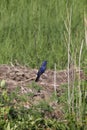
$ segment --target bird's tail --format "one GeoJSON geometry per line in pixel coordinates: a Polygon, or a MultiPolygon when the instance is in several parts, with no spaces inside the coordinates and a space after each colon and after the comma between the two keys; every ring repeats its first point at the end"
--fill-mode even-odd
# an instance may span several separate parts
{"type": "Polygon", "coordinates": [[[35,82],[39,82],[38,81],[40,77],[39,75],[38,75],[35,80],[35,82]]]}

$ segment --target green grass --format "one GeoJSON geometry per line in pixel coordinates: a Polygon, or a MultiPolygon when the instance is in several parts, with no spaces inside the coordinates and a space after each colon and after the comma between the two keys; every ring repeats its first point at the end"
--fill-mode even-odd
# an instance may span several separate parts
{"type": "MultiPolygon", "coordinates": [[[[18,0],[20,1],[14,0],[1,0],[0,3],[0,46],[1,44],[0,51],[0,63],[7,63],[14,62],[16,58],[17,59],[19,63],[31,66],[32,67],[36,67],[41,64],[41,63],[45,58],[48,62],[48,68],[53,68],[55,62],[57,64],[57,68],[60,69],[65,68],[67,65],[67,44],[65,40],[64,33],[66,31],[65,27],[64,22],[67,18],[67,8],[72,8],[72,25],[71,29],[72,33],[72,43],[71,52],[73,53],[77,50],[76,56],[78,57],[79,47],[80,49],[81,40],[84,39],[84,10],[86,7],[86,0],[81,1],[77,0],[70,1],[66,0],[62,1],[48,0],[50,1],[44,0],[45,1],[37,0],[33,0],[35,1],[29,0],[18,0]]],[[[82,60],[83,60],[87,57],[86,56],[85,54],[87,50],[84,46],[83,56],[82,60]]]]}
{"type": "MultiPolygon", "coordinates": [[[[72,104],[72,98],[71,101],[71,110],[72,111],[68,112],[67,95],[67,84],[61,86],[61,89],[64,89],[64,92],[60,94],[62,95],[60,97],[56,95],[53,92],[50,98],[51,99],[47,101],[43,99],[41,102],[39,99],[37,104],[33,104],[33,99],[31,93],[27,94],[29,93],[21,94],[21,93],[19,88],[13,89],[15,90],[10,93],[8,93],[6,85],[5,87],[4,85],[2,89],[0,86],[0,129],[5,130],[29,130],[27,129],[34,130],[42,130],[46,129],[57,130],[71,130],[75,129],[80,130],[86,130],[87,126],[86,127],[87,121],[87,103],[85,94],[85,87],[87,90],[87,82],[82,81],[81,83],[82,97],[82,102],[81,110],[82,120],[80,121],[77,114],[78,114],[79,107],[77,106],[79,97],[77,85],[78,85],[77,82],[75,83],[74,98],[74,107],[72,104]],[[58,111],[61,109],[63,113],[63,119],[60,120],[60,114],[58,119],[52,117],[52,113],[55,111],[55,107],[51,106],[50,105],[51,102],[53,102],[62,107],[60,109],[58,106],[58,111]],[[29,108],[28,108],[23,105],[27,103],[27,102],[29,103],[29,108]]],[[[32,83],[32,87],[30,85],[30,87],[34,89],[38,91],[38,87],[40,88],[40,86],[38,86],[35,89],[36,84],[32,83]],[[34,84],[34,87],[34,88],[33,87],[34,84]]],[[[29,86],[27,86],[28,88],[29,86]]]]}

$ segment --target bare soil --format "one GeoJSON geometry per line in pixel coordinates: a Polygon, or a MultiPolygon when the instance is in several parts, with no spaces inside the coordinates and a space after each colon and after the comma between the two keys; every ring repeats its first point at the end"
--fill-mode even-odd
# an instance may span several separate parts
{"type": "MultiPolygon", "coordinates": [[[[63,117],[63,104],[57,103],[59,102],[50,101],[50,97],[51,97],[54,91],[54,86],[56,86],[56,93],[59,98],[62,94],[63,94],[65,90],[64,91],[63,86],[61,89],[61,85],[67,84],[68,80],[68,73],[67,69],[65,70],[57,71],[56,74],[56,84],[54,84],[54,71],[52,70],[46,70],[46,72],[41,76],[39,81],[37,82],[35,82],[36,75],[38,70],[36,69],[32,69],[28,67],[19,65],[14,66],[10,65],[0,65],[0,80],[3,80],[3,78],[6,82],[7,89],[9,93],[10,93],[15,90],[15,88],[19,87],[20,88],[20,92],[21,94],[32,93],[33,95],[32,99],[31,99],[27,102],[23,104],[26,107],[30,107],[34,104],[38,104],[38,102],[43,101],[43,100],[48,102],[51,107],[53,107],[54,111],[53,113],[45,112],[47,116],[55,118],[62,119],[63,117]],[[41,89],[35,89],[35,85],[33,89],[33,87],[33,84],[41,87],[41,89]],[[32,87],[28,87],[31,86],[32,86],[32,87]]],[[[80,77],[79,76],[79,70],[77,69],[70,69],[70,73],[69,71],[70,77],[70,81],[71,83],[74,79],[74,71],[76,74],[76,78],[80,77]]],[[[82,70],[80,70],[80,76],[81,80],[85,79],[86,78],[82,70]]]]}

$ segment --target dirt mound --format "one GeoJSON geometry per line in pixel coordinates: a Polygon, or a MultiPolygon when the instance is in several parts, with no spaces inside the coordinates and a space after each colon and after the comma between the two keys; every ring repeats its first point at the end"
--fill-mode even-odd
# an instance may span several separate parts
{"type": "MultiPolygon", "coordinates": [[[[36,83],[35,81],[36,75],[38,70],[36,69],[32,69],[28,67],[17,65],[19,66],[2,65],[0,65],[0,80],[4,80],[3,79],[6,81],[6,85],[8,90],[8,92],[12,92],[16,87],[20,88],[20,93],[22,94],[27,93],[31,93],[33,95],[29,102],[25,103],[24,105],[25,107],[29,107],[33,104],[38,104],[38,102],[43,101],[41,100],[48,101],[50,106],[53,107],[54,111],[54,113],[46,113],[45,111],[45,114],[50,116],[55,118],[59,118],[61,119],[63,114],[61,104],[56,103],[58,102],[50,101],[50,96],[51,98],[53,91],[54,93],[54,71],[52,70],[46,70],[46,71],[40,78],[39,82],[36,83]],[[31,86],[33,87],[30,87],[31,86]]],[[[64,91],[65,90],[61,88],[61,85],[67,84],[68,78],[68,72],[67,70],[63,70],[61,71],[57,71],[56,74],[56,87],[57,95],[59,98],[64,91]]],[[[70,81],[73,81],[74,77],[74,71],[76,74],[78,79],[79,73],[79,71],[74,69],[70,69],[70,73],[69,71],[70,77],[70,81]]],[[[80,78],[83,79],[85,78],[83,71],[80,71],[80,78]]]]}
{"type": "MultiPolygon", "coordinates": [[[[38,70],[37,69],[33,69],[23,66],[14,66],[4,65],[0,65],[0,77],[1,81],[3,79],[5,79],[9,87],[10,86],[14,86],[12,87],[19,86],[27,86],[25,85],[32,83],[30,82],[35,81],[36,75],[38,70]]],[[[52,70],[46,70],[45,74],[42,75],[38,83],[39,84],[43,85],[41,86],[53,87],[54,85],[54,71],[52,70]]],[[[57,71],[56,74],[56,85],[57,87],[61,85],[62,84],[63,84],[67,83],[68,77],[68,72],[67,70],[63,70],[61,71],[57,71]]],[[[71,82],[73,80],[74,72],[75,71],[77,73],[77,77],[79,73],[79,70],[70,70],[70,78],[71,82]]],[[[81,80],[82,79],[86,78],[85,77],[83,73],[83,71],[80,71],[81,80]]]]}

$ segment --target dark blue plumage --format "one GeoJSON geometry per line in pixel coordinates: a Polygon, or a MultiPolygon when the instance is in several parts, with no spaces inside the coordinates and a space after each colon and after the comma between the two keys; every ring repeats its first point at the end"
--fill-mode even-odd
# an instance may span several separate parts
{"type": "Polygon", "coordinates": [[[42,74],[44,73],[46,69],[47,61],[44,61],[41,66],[39,70],[38,71],[37,76],[35,81],[37,82],[42,74]]]}

